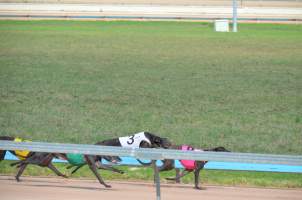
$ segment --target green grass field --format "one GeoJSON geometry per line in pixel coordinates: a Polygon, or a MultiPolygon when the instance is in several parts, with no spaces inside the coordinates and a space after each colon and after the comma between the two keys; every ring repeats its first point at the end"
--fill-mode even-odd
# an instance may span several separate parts
{"type": "Polygon", "coordinates": [[[185,143],[204,148],[218,146],[224,146],[234,152],[249,152],[283,154],[302,154],[302,25],[240,24],[238,33],[214,33],[212,24],[195,22],[128,22],[122,21],[102,22],[62,21],[0,21],[0,135],[12,135],[39,141],[43,141],[91,144],[104,139],[130,134],[140,131],[148,131],[170,138],[174,143],[181,144],[185,143]]]}

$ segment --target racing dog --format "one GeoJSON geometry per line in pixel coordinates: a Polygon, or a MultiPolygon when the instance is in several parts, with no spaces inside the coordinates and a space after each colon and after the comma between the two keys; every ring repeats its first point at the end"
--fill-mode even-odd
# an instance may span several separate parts
{"type": "MultiPolygon", "coordinates": [[[[51,154],[44,157],[43,156],[43,160],[42,164],[46,162],[48,162],[48,163],[47,167],[59,176],[61,176],[67,178],[67,176],[63,174],[58,170],[55,167],[51,162],[51,161],[53,157],[51,154]]],[[[27,159],[32,156],[36,154],[35,152],[24,151],[20,150],[16,150],[14,151],[8,151],[10,152],[17,157],[22,161],[27,159]]],[[[0,136],[0,140],[14,141],[17,142],[29,142],[28,140],[24,140],[20,138],[16,137],[6,136],[0,136]]],[[[0,162],[3,160],[7,151],[8,150],[0,150],[0,162]]],[[[23,170],[23,168],[20,168],[20,169],[16,176],[16,180],[19,181],[20,181],[19,177],[24,170],[25,168],[25,166],[23,170]]],[[[15,162],[17,163],[12,163],[11,166],[17,165],[20,162],[15,162]]]]}
{"type": "MultiPolygon", "coordinates": [[[[155,135],[155,134],[148,132],[140,132],[129,136],[121,137],[100,141],[102,142],[97,142],[96,145],[113,146],[123,147],[130,148],[169,148],[172,144],[167,138],[163,138],[155,135]]],[[[73,170],[72,174],[75,173],[78,169],[82,167],[83,166],[78,166],[73,170]]],[[[118,157],[114,157],[117,161],[113,163],[121,162],[120,161],[122,160],[118,157]]],[[[145,164],[139,160],[138,160],[140,163],[145,164]]]]}
{"type": "MultiPolygon", "coordinates": [[[[178,181],[183,177],[188,174],[192,172],[194,172],[195,185],[195,189],[201,189],[201,187],[199,187],[199,176],[200,172],[208,161],[204,161],[184,160],[180,160],[180,163],[183,165],[184,169],[179,173],[176,172],[176,177],[172,178],[165,178],[168,180],[173,180],[178,181]]],[[[170,149],[174,149],[186,151],[206,151],[225,152],[231,152],[229,151],[223,147],[219,147],[208,149],[200,150],[202,149],[195,149],[191,146],[187,145],[172,145],[170,149]]],[[[168,171],[174,169],[175,169],[174,160],[163,160],[163,165],[159,167],[159,171],[168,171]]]]}
{"type": "MultiPolygon", "coordinates": [[[[119,157],[111,156],[102,156],[90,155],[72,154],[50,153],[39,152],[17,151],[9,151],[18,157],[20,161],[11,164],[12,167],[16,165],[19,169],[15,177],[17,181],[20,181],[20,177],[28,164],[32,164],[37,165],[41,167],[46,167],[50,169],[58,175],[67,178],[67,176],[63,174],[58,170],[55,167],[52,163],[52,159],[56,157],[61,159],[66,160],[73,166],[83,166],[87,163],[89,167],[95,175],[100,183],[106,187],[112,187],[105,183],[101,177],[97,172],[97,169],[101,169],[110,170],[118,173],[122,173],[124,172],[107,165],[103,165],[101,162],[103,158],[109,162],[116,162],[120,161],[119,157]]],[[[0,140],[6,140],[19,142],[26,141],[19,138],[17,138],[6,136],[0,136],[0,140]]],[[[0,150],[0,161],[4,159],[6,150],[0,150]]]]}
{"type": "Polygon", "coordinates": [[[166,138],[162,138],[152,133],[148,132],[140,132],[133,135],[111,139],[106,140],[96,143],[97,145],[114,146],[118,146],[130,148],[168,148],[172,145],[170,141],[166,138]]]}
{"type": "Polygon", "coordinates": [[[81,167],[87,164],[98,180],[100,184],[104,185],[105,187],[110,188],[111,186],[105,183],[101,176],[100,175],[97,171],[97,169],[101,169],[108,170],[119,173],[123,174],[124,172],[113,167],[108,165],[103,165],[102,163],[102,159],[104,159],[108,161],[109,162],[115,162],[119,161],[119,157],[115,158],[114,156],[106,156],[90,155],[74,154],[52,153],[46,153],[36,152],[35,154],[31,156],[24,160],[23,160],[13,164],[17,164],[20,169],[19,170],[16,176],[16,179],[19,178],[28,164],[34,164],[38,165],[42,167],[48,167],[49,169],[49,165],[52,165],[51,162],[54,157],[59,158],[65,160],[67,160],[70,165],[73,166],[79,166],[81,167]]]}

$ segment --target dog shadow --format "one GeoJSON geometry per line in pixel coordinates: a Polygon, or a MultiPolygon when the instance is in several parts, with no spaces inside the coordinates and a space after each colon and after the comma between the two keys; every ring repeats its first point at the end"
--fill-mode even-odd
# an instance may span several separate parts
{"type": "Polygon", "coordinates": [[[24,186],[33,187],[37,187],[44,188],[42,187],[49,188],[58,188],[75,189],[85,190],[94,191],[114,191],[117,189],[107,188],[90,187],[84,186],[67,186],[59,185],[43,184],[24,184],[24,186]]]}
{"type": "Polygon", "coordinates": [[[102,188],[103,186],[101,185],[98,187],[85,186],[69,185],[62,185],[62,183],[68,183],[68,180],[66,180],[62,179],[62,181],[58,180],[42,180],[34,179],[36,180],[30,179],[24,179],[19,182],[15,182],[17,181],[13,178],[0,178],[3,180],[10,180],[14,182],[12,184],[25,186],[30,187],[37,187],[44,188],[42,187],[58,188],[62,188],[77,189],[95,191],[114,191],[117,189],[111,188],[102,188]]]}

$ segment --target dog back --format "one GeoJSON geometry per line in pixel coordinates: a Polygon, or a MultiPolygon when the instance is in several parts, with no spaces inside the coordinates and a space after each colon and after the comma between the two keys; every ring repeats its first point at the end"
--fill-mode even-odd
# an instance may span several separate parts
{"type": "MultiPolygon", "coordinates": [[[[21,150],[15,150],[15,153],[17,157],[21,160],[25,160],[29,154],[30,152],[31,151],[21,150]]],[[[14,142],[31,142],[28,140],[24,140],[20,138],[19,139],[18,137],[14,139],[14,142]]]]}
{"type": "Polygon", "coordinates": [[[70,164],[75,166],[79,166],[85,164],[84,156],[81,154],[77,154],[70,153],[66,154],[67,159],[70,164]]]}
{"type": "Polygon", "coordinates": [[[144,141],[150,144],[151,146],[151,143],[149,139],[145,136],[144,132],[140,132],[140,133],[135,134],[131,136],[121,137],[120,136],[119,141],[122,147],[135,148],[139,148],[141,143],[142,142],[144,141]]]}

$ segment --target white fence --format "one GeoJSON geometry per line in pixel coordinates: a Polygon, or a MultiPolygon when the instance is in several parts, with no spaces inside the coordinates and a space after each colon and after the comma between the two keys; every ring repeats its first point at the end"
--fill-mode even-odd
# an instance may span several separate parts
{"type": "MultiPolygon", "coordinates": [[[[302,22],[302,0],[272,1],[268,0],[260,1],[253,0],[248,2],[236,0],[211,1],[207,1],[202,4],[177,4],[170,0],[170,4],[144,3],[135,4],[127,3],[108,3],[112,1],[100,1],[96,4],[90,3],[86,3],[83,0],[75,1],[79,3],[66,3],[67,1],[61,1],[57,3],[45,0],[41,2],[31,3],[26,2],[20,3],[12,3],[13,1],[8,1],[0,0],[0,19],[8,19],[15,18],[30,19],[34,18],[41,19],[70,19],[83,20],[92,19],[96,20],[113,19],[139,20],[143,19],[150,20],[185,20],[212,21],[216,19],[228,19],[234,21],[235,24],[234,31],[236,31],[236,26],[237,16],[239,21],[278,21],[295,23],[302,22]],[[259,2],[263,2],[268,4],[256,4],[259,2]]],[[[167,2],[163,0],[161,2],[167,2]]]]}

